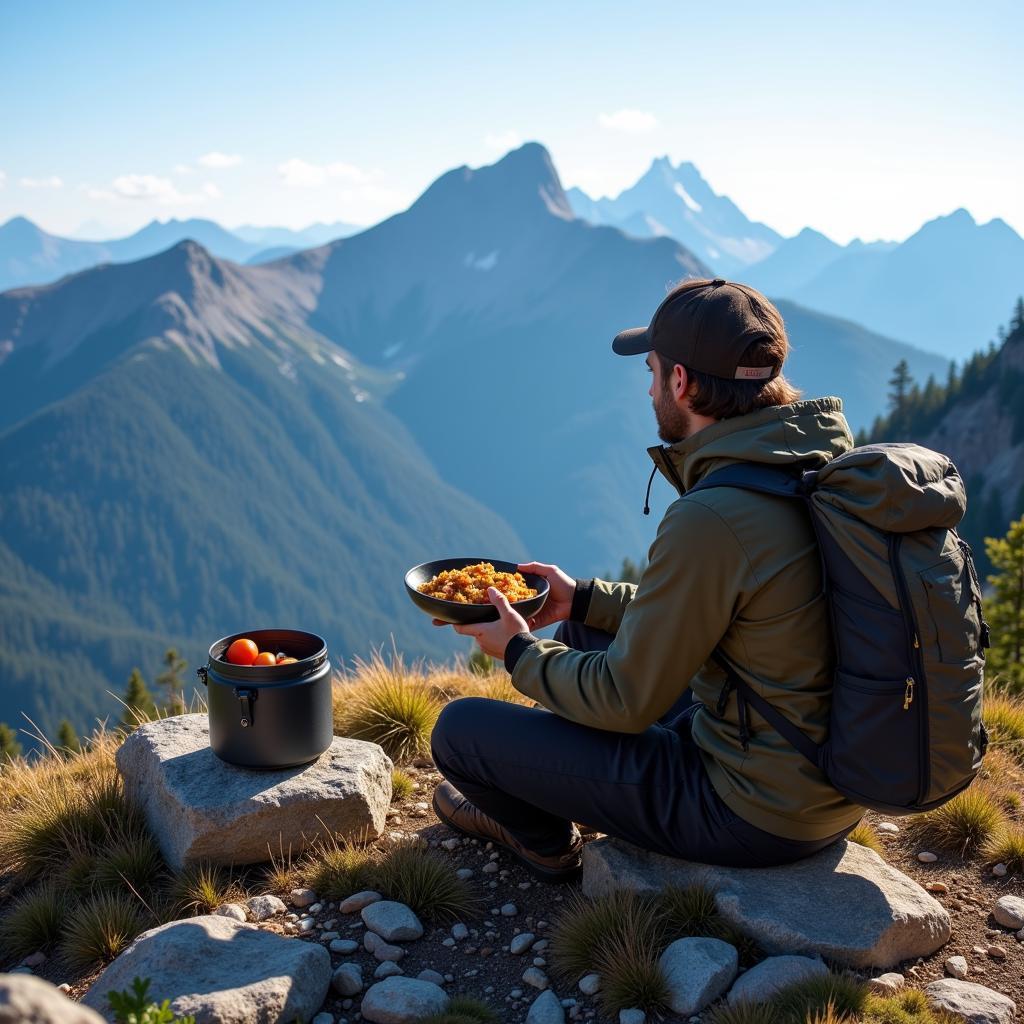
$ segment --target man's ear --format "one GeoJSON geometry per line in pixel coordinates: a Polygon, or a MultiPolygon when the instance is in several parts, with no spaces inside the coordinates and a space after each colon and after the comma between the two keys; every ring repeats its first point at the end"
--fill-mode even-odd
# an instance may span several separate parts
{"type": "Polygon", "coordinates": [[[685,367],[677,363],[673,368],[673,396],[677,401],[681,401],[687,397],[690,389],[690,379],[685,367]]]}

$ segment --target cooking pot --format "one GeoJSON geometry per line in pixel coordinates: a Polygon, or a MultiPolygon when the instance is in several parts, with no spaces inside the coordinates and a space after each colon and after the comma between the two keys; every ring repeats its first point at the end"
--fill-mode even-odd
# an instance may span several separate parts
{"type": "Polygon", "coordinates": [[[309,763],[319,757],[331,744],[333,736],[331,669],[325,639],[310,632],[286,629],[266,629],[233,634],[220,639],[210,646],[207,666],[196,669],[207,690],[211,750],[221,759],[234,765],[254,769],[281,769],[309,763]],[[295,663],[265,666],[236,665],[226,661],[226,651],[234,640],[245,637],[255,642],[260,651],[281,652],[298,659],[295,663]]]}

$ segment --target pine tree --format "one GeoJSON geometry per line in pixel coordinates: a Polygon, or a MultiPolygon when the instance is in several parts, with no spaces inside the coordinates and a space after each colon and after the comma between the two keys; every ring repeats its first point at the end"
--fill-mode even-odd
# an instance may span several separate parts
{"type": "Polygon", "coordinates": [[[175,648],[168,648],[164,656],[165,671],[156,677],[156,683],[168,692],[167,706],[171,713],[176,715],[184,712],[184,685],[181,675],[187,667],[187,662],[179,657],[175,648]]]}
{"type": "Polygon", "coordinates": [[[1024,325],[1024,296],[1019,296],[1015,304],[1010,327],[1011,333],[1021,329],[1024,325]]]}
{"type": "Polygon", "coordinates": [[[81,745],[77,734],[73,726],[68,719],[65,718],[59,723],[57,737],[57,745],[59,750],[71,753],[78,753],[81,749],[81,745]]]}
{"type": "Polygon", "coordinates": [[[10,760],[16,757],[20,754],[22,749],[20,744],[17,739],[15,731],[8,726],[5,722],[0,722],[0,764],[10,760]]]}
{"type": "Polygon", "coordinates": [[[988,668],[999,676],[1013,693],[1024,692],[1024,517],[1011,523],[1009,530],[1004,538],[985,538],[986,552],[996,572],[988,577],[994,591],[985,603],[986,617],[991,630],[991,646],[987,658],[988,668]]]}
{"type": "Polygon", "coordinates": [[[904,358],[894,367],[893,376],[888,383],[890,390],[888,397],[893,417],[902,424],[903,415],[907,405],[908,399],[912,392],[913,379],[910,373],[908,361],[904,358]]]}
{"type": "Polygon", "coordinates": [[[143,719],[151,719],[157,716],[157,708],[145,681],[138,668],[133,668],[127,684],[123,700],[126,706],[123,718],[119,727],[129,732],[137,726],[138,720],[132,712],[136,710],[143,719]]]}

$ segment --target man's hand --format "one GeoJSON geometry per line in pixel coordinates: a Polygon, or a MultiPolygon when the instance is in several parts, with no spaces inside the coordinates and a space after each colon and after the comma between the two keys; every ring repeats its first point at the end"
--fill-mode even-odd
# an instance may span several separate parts
{"type": "Polygon", "coordinates": [[[575,579],[569,576],[555,565],[532,562],[517,565],[517,569],[521,572],[533,573],[542,577],[548,581],[550,589],[548,598],[540,612],[528,620],[528,625],[531,631],[555,623],[568,620],[576,588],[575,579]]]}
{"type": "Polygon", "coordinates": [[[452,627],[460,634],[474,637],[484,653],[501,660],[504,656],[508,641],[518,633],[530,631],[526,620],[513,609],[505,596],[494,587],[489,587],[487,593],[488,599],[498,609],[499,619],[495,622],[460,625],[452,627]]]}

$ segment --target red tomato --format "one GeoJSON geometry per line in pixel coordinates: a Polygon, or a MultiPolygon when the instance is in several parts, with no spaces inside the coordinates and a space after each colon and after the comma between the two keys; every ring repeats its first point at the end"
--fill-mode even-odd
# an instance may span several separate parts
{"type": "Polygon", "coordinates": [[[226,653],[226,660],[231,663],[241,665],[250,665],[254,663],[259,653],[256,643],[246,637],[235,640],[229,647],[226,653]]]}
{"type": "Polygon", "coordinates": [[[275,665],[277,662],[274,654],[270,652],[260,652],[257,656],[252,664],[255,666],[264,666],[275,665]]]}

